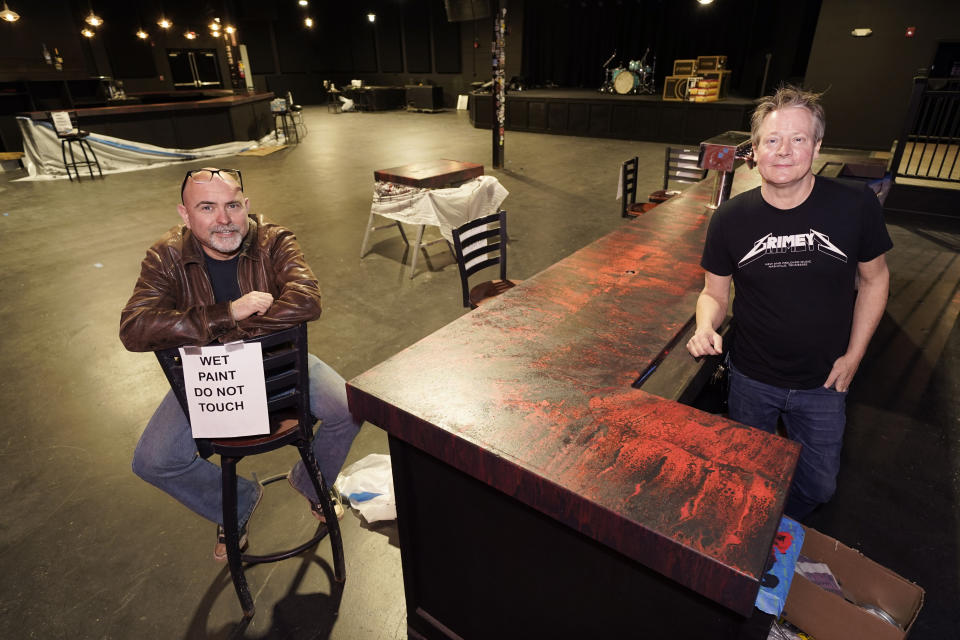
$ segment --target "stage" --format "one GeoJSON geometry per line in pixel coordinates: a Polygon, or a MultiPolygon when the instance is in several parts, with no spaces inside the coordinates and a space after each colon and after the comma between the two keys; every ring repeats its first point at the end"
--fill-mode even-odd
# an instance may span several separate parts
{"type": "MultiPolygon", "coordinates": [[[[734,130],[749,130],[749,117],[754,105],[753,100],[731,97],[712,102],[664,101],[660,95],[630,95],[608,94],[586,89],[539,89],[508,92],[506,100],[506,130],[672,143],[697,144],[720,132],[734,130]]],[[[491,128],[492,95],[485,92],[474,92],[470,94],[469,109],[471,123],[478,128],[491,128]]]]}

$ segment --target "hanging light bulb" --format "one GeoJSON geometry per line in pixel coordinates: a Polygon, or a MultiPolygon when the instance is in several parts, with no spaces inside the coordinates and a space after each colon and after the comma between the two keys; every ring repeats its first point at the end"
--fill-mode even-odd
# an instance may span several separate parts
{"type": "Polygon", "coordinates": [[[374,23],[376,19],[376,14],[372,12],[371,12],[367,14],[367,18],[370,23],[374,23]]]}
{"type": "Polygon", "coordinates": [[[157,24],[162,28],[165,29],[170,29],[173,25],[173,23],[165,18],[166,17],[161,17],[157,24]]]}
{"type": "Polygon", "coordinates": [[[81,32],[82,35],[88,38],[93,38],[95,34],[92,30],[88,28],[84,28],[81,32]]]}
{"type": "Polygon", "coordinates": [[[184,37],[190,40],[196,39],[197,35],[194,31],[191,30],[184,33],[184,37]]]}
{"type": "Polygon", "coordinates": [[[228,34],[233,34],[236,30],[233,26],[227,25],[225,28],[225,32],[228,34]]]}
{"type": "Polygon", "coordinates": [[[208,26],[210,30],[214,31],[218,31],[221,27],[220,20],[219,18],[215,18],[208,26]]]}
{"type": "Polygon", "coordinates": [[[313,27],[314,23],[313,19],[310,17],[306,17],[304,21],[305,26],[309,28],[313,27]]]}
{"type": "Polygon", "coordinates": [[[146,32],[141,28],[136,32],[136,36],[141,39],[144,40],[148,38],[149,37],[147,32],[146,32]]]}
{"type": "Polygon", "coordinates": [[[85,19],[85,22],[89,25],[93,27],[99,26],[103,24],[103,20],[93,12],[92,8],[89,14],[85,19]]]}
{"type": "Polygon", "coordinates": [[[308,0],[298,0],[298,4],[305,7],[308,6],[308,0]]]}
{"type": "Polygon", "coordinates": [[[6,2],[4,0],[3,5],[3,9],[0,13],[0,18],[4,21],[12,23],[18,21],[20,18],[19,14],[9,9],[6,2]]]}

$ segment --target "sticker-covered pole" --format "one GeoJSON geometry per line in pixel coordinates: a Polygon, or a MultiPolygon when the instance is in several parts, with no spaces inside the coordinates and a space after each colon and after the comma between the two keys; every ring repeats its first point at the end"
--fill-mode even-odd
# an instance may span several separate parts
{"type": "Polygon", "coordinates": [[[504,37],[506,18],[506,0],[491,0],[494,10],[493,30],[491,47],[492,51],[492,78],[493,82],[492,103],[492,163],[494,168],[502,168],[504,161],[505,101],[505,48],[504,37]]]}

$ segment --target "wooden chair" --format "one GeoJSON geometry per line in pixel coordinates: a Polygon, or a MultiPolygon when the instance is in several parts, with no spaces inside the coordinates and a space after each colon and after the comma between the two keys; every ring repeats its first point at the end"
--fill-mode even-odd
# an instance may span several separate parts
{"type": "MultiPolygon", "coordinates": [[[[310,412],[306,324],[300,325],[246,342],[260,342],[262,347],[270,430],[270,434],[197,441],[200,454],[206,458],[215,453],[219,455],[222,469],[222,488],[223,524],[226,536],[227,559],[234,586],[246,618],[253,617],[255,609],[244,574],[244,562],[248,565],[273,562],[293,557],[314,546],[329,533],[332,547],[335,579],[341,583],[345,580],[344,554],[340,529],[326,483],[319,469],[311,447],[315,420],[310,412]],[[310,539],[297,547],[264,555],[242,554],[239,544],[239,526],[237,514],[237,486],[236,465],[243,457],[272,451],[286,445],[296,446],[307,469],[312,470],[311,477],[325,520],[310,539]]],[[[189,416],[181,357],[177,348],[158,350],[155,354],[185,414],[189,416]]],[[[263,480],[264,485],[287,478],[285,473],[263,480]]]]}
{"type": "Polygon", "coordinates": [[[670,190],[670,182],[678,182],[684,184],[696,183],[705,178],[708,171],[698,166],[699,156],[699,149],[667,147],[665,151],[663,188],[650,194],[649,198],[650,202],[661,203],[680,192],[675,190],[670,190]]]}
{"type": "Polygon", "coordinates": [[[517,280],[511,281],[506,278],[507,261],[506,246],[507,240],[506,211],[502,211],[476,219],[452,230],[455,257],[457,261],[460,275],[463,298],[463,306],[474,309],[485,301],[512,288],[521,281],[517,280]],[[469,277],[484,269],[499,264],[499,279],[482,282],[470,288],[469,277]]]}
{"type": "Polygon", "coordinates": [[[51,111],[48,116],[60,141],[64,167],[70,181],[74,180],[71,169],[79,182],[80,178],[78,165],[87,166],[91,179],[95,177],[92,170],[93,165],[97,167],[99,175],[103,177],[102,170],[95,152],[87,139],[91,132],[79,130],[76,126],[76,113],[64,111],[51,111]],[[77,161],[74,152],[73,143],[78,143],[84,157],[84,161],[77,161]],[[67,153],[69,149],[70,161],[67,160],[67,153]]]}

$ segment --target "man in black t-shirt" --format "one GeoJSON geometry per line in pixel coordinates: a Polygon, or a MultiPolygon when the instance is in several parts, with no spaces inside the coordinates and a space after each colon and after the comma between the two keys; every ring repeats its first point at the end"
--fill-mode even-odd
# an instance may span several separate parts
{"type": "Polygon", "coordinates": [[[825,126],[818,95],[785,86],[759,104],[752,117],[752,140],[755,160],[762,179],[761,186],[723,204],[711,218],[701,264],[705,270],[705,286],[697,301],[695,334],[686,346],[693,357],[722,354],[723,342],[716,330],[727,314],[731,281],[736,289],[733,311],[736,333],[730,355],[731,371],[729,418],[774,433],[781,418],[788,436],[803,445],[786,507],[787,514],[800,519],[831,497],[835,489],[844,427],[846,394],[886,305],[889,277],[884,255],[892,246],[876,196],[867,187],[855,188],[811,174],[812,162],[819,151],[825,126]]]}

